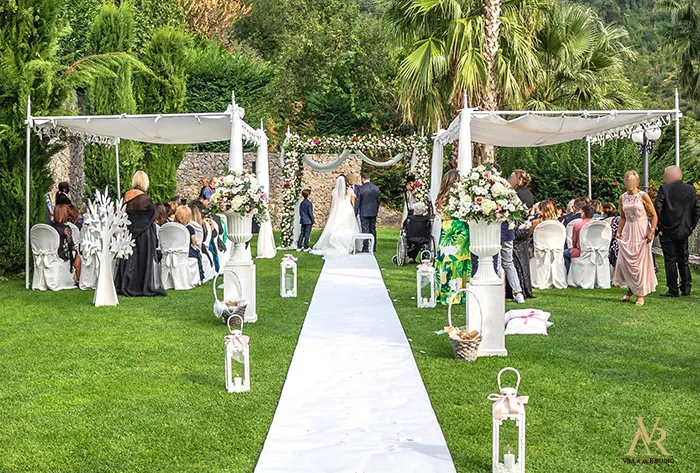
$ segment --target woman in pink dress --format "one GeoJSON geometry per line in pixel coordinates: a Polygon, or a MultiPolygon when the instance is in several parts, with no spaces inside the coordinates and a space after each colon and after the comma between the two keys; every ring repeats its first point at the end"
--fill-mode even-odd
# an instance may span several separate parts
{"type": "Polygon", "coordinates": [[[632,295],[636,295],[636,306],[642,306],[646,295],[656,290],[657,280],[655,273],[651,245],[658,219],[651,199],[648,194],[638,189],[640,179],[638,173],[632,170],[627,172],[624,176],[624,183],[627,190],[620,198],[620,216],[618,229],[615,237],[619,240],[619,253],[613,279],[613,285],[628,288],[626,295],[622,299],[623,303],[629,301],[632,295]]]}

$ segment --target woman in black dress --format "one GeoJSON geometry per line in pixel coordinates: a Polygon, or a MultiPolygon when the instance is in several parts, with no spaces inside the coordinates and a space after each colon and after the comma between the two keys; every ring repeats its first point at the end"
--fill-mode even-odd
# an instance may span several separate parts
{"type": "MultiPolygon", "coordinates": [[[[523,296],[526,298],[534,298],[529,264],[530,255],[529,249],[530,233],[530,229],[517,229],[514,244],[513,252],[515,267],[519,277],[523,296]]],[[[530,175],[525,170],[517,169],[510,176],[508,180],[516,191],[521,201],[527,206],[528,210],[534,206],[534,198],[528,187],[531,181],[530,175]]],[[[511,285],[506,284],[507,297],[511,299],[512,295],[507,295],[511,285]]]]}
{"type": "Polygon", "coordinates": [[[125,194],[126,208],[130,223],[128,228],[135,243],[132,255],[127,259],[120,259],[118,263],[115,278],[115,285],[118,294],[126,296],[153,296],[166,295],[156,271],[157,267],[157,250],[158,244],[156,227],[154,222],[155,216],[155,207],[150,197],[146,193],[149,186],[149,180],[147,174],[142,171],[137,171],[132,180],[132,189],[125,194]]]}
{"type": "Polygon", "coordinates": [[[72,205],[72,202],[68,194],[69,194],[70,190],[68,182],[60,182],[58,185],[58,190],[55,196],[55,206],[62,205],[72,205]]]}
{"type": "Polygon", "coordinates": [[[70,262],[70,269],[74,274],[74,278],[77,285],[80,279],[81,263],[81,259],[77,246],[74,242],[71,228],[67,224],[69,221],[69,206],[65,204],[60,204],[55,207],[54,212],[53,220],[50,225],[59,233],[59,242],[58,255],[60,259],[70,262]]]}

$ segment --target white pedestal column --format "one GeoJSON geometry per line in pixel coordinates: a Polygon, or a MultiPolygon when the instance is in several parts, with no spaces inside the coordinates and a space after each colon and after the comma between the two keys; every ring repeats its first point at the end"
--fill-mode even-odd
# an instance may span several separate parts
{"type": "MultiPolygon", "coordinates": [[[[243,297],[247,304],[245,323],[257,322],[256,299],[256,268],[249,251],[245,250],[245,244],[252,239],[252,217],[233,213],[226,214],[228,235],[234,244],[232,256],[227,263],[226,268],[234,272],[240,280],[243,292],[243,297]]],[[[238,299],[238,284],[233,277],[224,273],[224,300],[238,299]]]]}
{"type": "Polygon", "coordinates": [[[478,356],[507,356],[507,351],[505,345],[505,296],[503,283],[496,273],[493,267],[493,259],[500,251],[500,222],[494,223],[476,222],[470,221],[470,251],[479,257],[478,271],[471,280],[468,287],[473,292],[469,294],[469,330],[479,330],[483,336],[478,352],[478,356]],[[474,299],[478,299],[478,304],[474,299]]]}

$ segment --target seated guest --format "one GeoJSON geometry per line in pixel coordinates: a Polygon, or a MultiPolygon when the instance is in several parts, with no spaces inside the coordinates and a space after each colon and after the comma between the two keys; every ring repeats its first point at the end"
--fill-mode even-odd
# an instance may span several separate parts
{"type": "Polygon", "coordinates": [[[564,256],[566,268],[568,272],[572,258],[577,258],[581,256],[580,241],[580,234],[581,230],[585,224],[593,220],[594,214],[594,207],[590,204],[585,204],[582,209],[582,218],[577,220],[573,225],[572,240],[572,246],[564,251],[564,256]]]}
{"type": "Polygon", "coordinates": [[[164,224],[169,222],[169,216],[170,208],[164,204],[155,204],[155,214],[154,223],[160,226],[164,224]]]}
{"type": "Polygon", "coordinates": [[[146,193],[149,187],[149,177],[144,171],[137,171],[134,175],[132,181],[132,189],[126,192],[124,198],[127,212],[130,223],[128,228],[135,243],[132,254],[126,259],[119,259],[115,276],[115,286],[118,294],[126,296],[157,296],[166,294],[157,275],[158,251],[157,227],[154,223],[155,215],[155,207],[150,196],[146,193]]]}
{"type": "Polygon", "coordinates": [[[194,227],[191,225],[192,221],[192,211],[190,207],[186,205],[179,206],[174,216],[174,221],[185,226],[189,233],[190,237],[190,243],[188,257],[197,259],[200,277],[200,282],[204,280],[204,274],[202,264],[202,259],[200,246],[197,243],[196,233],[194,227]]]}
{"type": "Polygon", "coordinates": [[[430,218],[427,211],[427,206],[421,202],[416,202],[413,206],[413,215],[409,214],[404,223],[404,228],[407,240],[407,251],[409,259],[409,263],[415,263],[421,249],[425,245],[429,243],[431,235],[431,225],[430,218]]]}
{"type": "Polygon", "coordinates": [[[595,219],[599,219],[601,220],[605,218],[604,215],[603,204],[598,200],[591,200],[590,205],[594,207],[594,217],[595,219]]]}
{"type": "Polygon", "coordinates": [[[566,227],[570,223],[575,220],[582,219],[581,212],[584,205],[586,205],[586,201],[582,198],[578,198],[574,200],[572,207],[572,211],[562,220],[562,224],[566,227]]]}
{"type": "Polygon", "coordinates": [[[557,220],[557,209],[554,201],[550,200],[546,200],[538,203],[539,209],[539,214],[534,217],[536,218],[532,220],[530,229],[533,230],[539,224],[544,221],[551,220],[557,220]]]}
{"type": "Polygon", "coordinates": [[[69,213],[69,221],[75,225],[79,230],[82,229],[83,221],[83,219],[81,215],[76,207],[72,205],[68,205],[69,213]]]}
{"type": "Polygon", "coordinates": [[[604,219],[610,226],[613,237],[611,240],[609,254],[609,259],[610,263],[613,268],[616,266],[617,258],[619,251],[619,243],[615,236],[619,227],[619,217],[617,214],[616,206],[612,202],[608,202],[603,207],[604,219]]]}
{"type": "Polygon", "coordinates": [[[70,191],[69,183],[64,181],[58,184],[58,190],[55,196],[55,206],[62,205],[72,205],[71,199],[68,195],[70,191]]]}
{"type": "Polygon", "coordinates": [[[81,258],[76,244],[74,243],[71,228],[67,224],[69,221],[69,206],[65,204],[58,204],[54,210],[53,220],[50,225],[58,232],[59,238],[58,257],[65,261],[70,261],[70,269],[72,273],[75,269],[75,280],[77,285],[80,278],[81,262],[81,258]]]}

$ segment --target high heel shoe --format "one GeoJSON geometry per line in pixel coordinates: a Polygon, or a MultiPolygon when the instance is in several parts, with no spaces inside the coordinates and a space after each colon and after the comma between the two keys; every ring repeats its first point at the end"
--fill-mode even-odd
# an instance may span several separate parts
{"type": "Polygon", "coordinates": [[[635,305],[640,307],[644,305],[645,301],[645,299],[643,298],[639,299],[639,297],[636,301],[635,305]]]}

